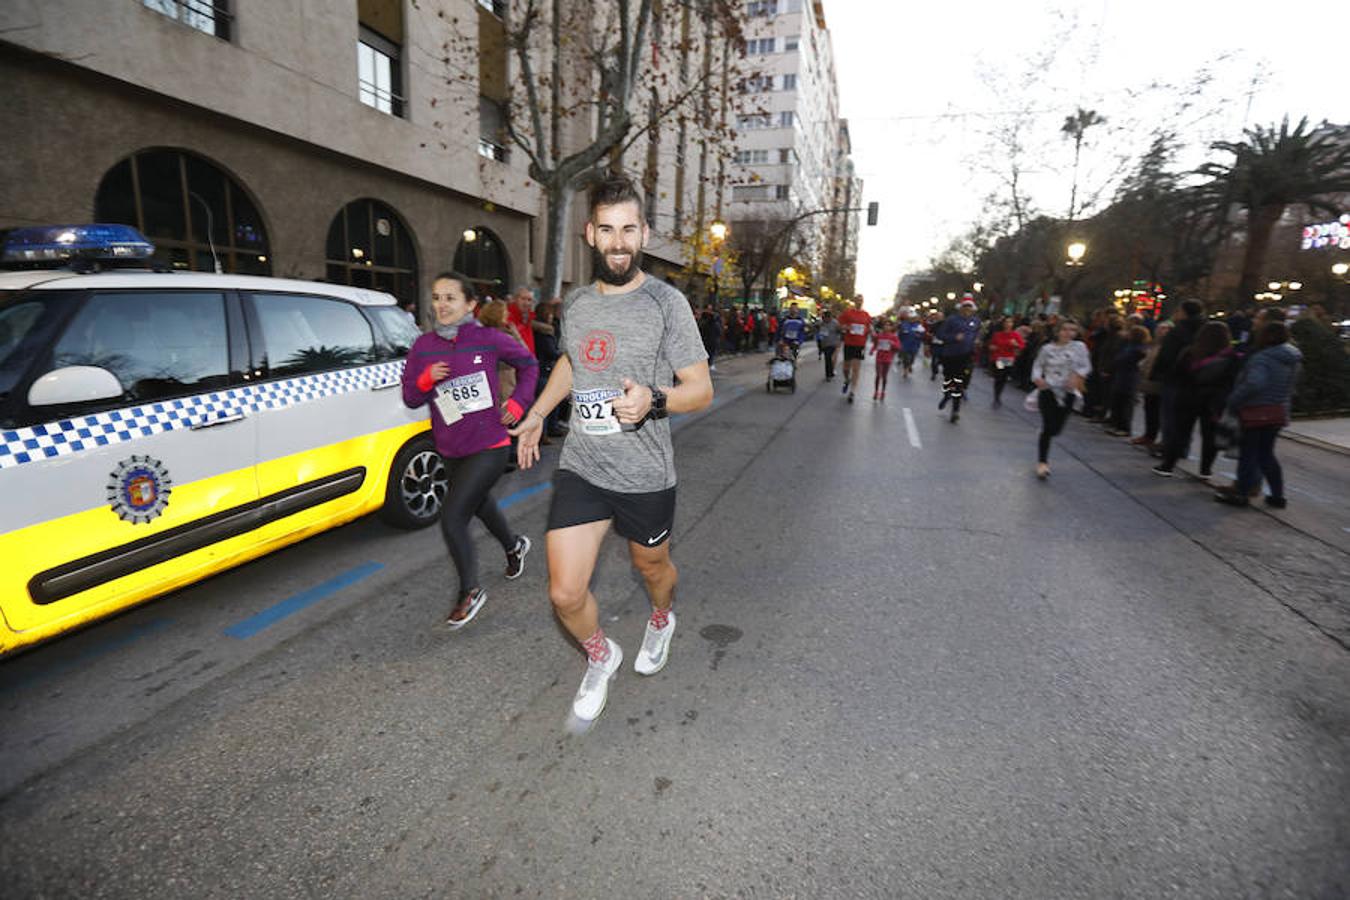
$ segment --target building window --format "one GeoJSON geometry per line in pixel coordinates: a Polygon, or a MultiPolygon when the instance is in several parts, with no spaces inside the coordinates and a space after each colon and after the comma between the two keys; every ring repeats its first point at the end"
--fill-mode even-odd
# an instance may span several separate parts
{"type": "Polygon", "coordinates": [[[499,18],[506,18],[508,4],[507,0],[477,0],[478,6],[490,12],[499,18]]]}
{"type": "Polygon", "coordinates": [[[744,165],[767,164],[769,160],[769,151],[765,149],[763,150],[748,150],[738,151],[736,155],[736,163],[744,165]]]}
{"type": "Polygon", "coordinates": [[[230,41],[232,18],[227,0],[147,0],[143,0],[144,6],[206,34],[212,35],[226,41],[230,41]]]}
{"type": "Polygon", "coordinates": [[[782,91],[797,90],[797,73],[790,73],[782,75],[782,91]]]}
{"type": "Polygon", "coordinates": [[[478,152],[480,156],[504,163],[508,158],[506,119],[508,114],[506,105],[480,94],[479,105],[479,133],[478,152]]]}
{"type": "Polygon", "coordinates": [[[747,5],[747,15],[752,18],[755,17],[771,17],[777,14],[778,4],[778,0],[751,0],[747,5]]]}
{"type": "Polygon", "coordinates": [[[795,115],[793,111],[790,110],[780,111],[779,118],[779,127],[791,127],[794,125],[795,115]]]}
{"type": "Polygon", "coordinates": [[[737,119],[737,128],[743,130],[753,130],[771,127],[772,120],[770,114],[749,114],[747,115],[739,115],[737,119]]]}
{"type": "Polygon", "coordinates": [[[788,200],[790,196],[790,185],[775,185],[775,200],[788,200]]]}
{"type": "Polygon", "coordinates": [[[755,201],[768,199],[768,185],[735,185],[732,190],[732,197],[734,201],[755,201]]]}
{"type": "Polygon", "coordinates": [[[401,92],[401,71],[397,46],[362,27],[358,48],[358,85],[360,102],[383,112],[402,118],[403,112],[403,98],[401,92]]]}
{"type": "Polygon", "coordinates": [[[331,282],[375,289],[393,294],[401,304],[418,301],[417,261],[412,238],[398,214],[388,205],[374,199],[361,199],[346,205],[331,222],[326,243],[326,278],[331,282]]]}
{"type": "Polygon", "coordinates": [[[258,210],[240,185],[215,165],[195,155],[175,150],[141,151],[111,168],[101,180],[95,199],[96,221],[134,225],[156,245],[156,256],[175,269],[269,275],[271,271],[267,234],[258,210]]]}
{"type": "Polygon", "coordinates": [[[481,300],[487,297],[501,299],[507,295],[510,275],[508,259],[503,245],[497,235],[487,228],[479,226],[465,230],[459,242],[453,260],[452,269],[467,276],[474,286],[481,300]]]}
{"type": "Polygon", "coordinates": [[[770,75],[758,75],[745,79],[742,83],[742,93],[759,93],[773,90],[774,82],[774,76],[770,75]]]}
{"type": "Polygon", "coordinates": [[[784,42],[784,52],[788,52],[797,50],[799,46],[800,36],[798,35],[790,35],[785,37],[784,42]]]}
{"type": "Polygon", "coordinates": [[[787,13],[800,13],[802,9],[802,0],[786,0],[787,4],[786,9],[787,13]]]}
{"type": "Polygon", "coordinates": [[[763,55],[775,53],[775,37],[767,37],[769,38],[750,39],[745,42],[744,47],[743,55],[763,55]]]}
{"type": "Polygon", "coordinates": [[[792,164],[795,160],[795,151],[791,148],[779,148],[779,164],[792,164]]]}

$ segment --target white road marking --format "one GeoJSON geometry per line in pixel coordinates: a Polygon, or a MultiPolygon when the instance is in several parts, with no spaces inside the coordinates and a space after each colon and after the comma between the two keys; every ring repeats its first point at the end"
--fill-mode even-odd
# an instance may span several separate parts
{"type": "Polygon", "coordinates": [[[909,441],[912,447],[922,450],[922,446],[911,409],[907,407],[902,409],[909,441]]]}

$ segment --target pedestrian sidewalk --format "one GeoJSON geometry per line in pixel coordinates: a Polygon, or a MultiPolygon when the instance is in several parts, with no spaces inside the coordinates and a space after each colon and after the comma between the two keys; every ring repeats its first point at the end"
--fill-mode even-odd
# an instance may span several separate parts
{"type": "Polygon", "coordinates": [[[1295,442],[1350,456],[1350,417],[1342,417],[1319,419],[1298,419],[1282,430],[1281,435],[1286,438],[1295,442]]]}

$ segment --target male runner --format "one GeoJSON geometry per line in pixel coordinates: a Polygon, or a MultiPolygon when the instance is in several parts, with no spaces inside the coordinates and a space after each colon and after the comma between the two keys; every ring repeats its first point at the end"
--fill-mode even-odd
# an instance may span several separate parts
{"type": "Polygon", "coordinates": [[[675,510],[675,473],[668,414],[698,411],[711,404],[713,390],[706,354],[689,304],[679,290],[640,271],[640,260],[648,235],[640,195],[627,178],[612,177],[592,189],[585,239],[592,247],[596,282],[574,289],[564,302],[559,357],[546,387],[512,434],[519,436],[518,461],[523,470],[538,461],[541,426],[549,412],[570,393],[574,412],[555,477],[546,540],[552,606],[564,626],[588,654],[588,668],[571,707],[576,718],[588,722],[598,717],[605,706],[610,683],[623,661],[623,651],[600,629],[597,603],[588,586],[609,524],[629,542],[631,561],[643,578],[653,609],[634,668],[640,674],[653,675],[666,665],[676,621],[671,608],[677,576],[669,545],[675,510]]]}
{"type": "Polygon", "coordinates": [[[801,316],[799,304],[791,303],[786,318],[780,323],[778,333],[778,341],[787,345],[794,359],[798,358],[799,349],[805,334],[805,323],[801,316]]]}
{"type": "Polygon", "coordinates": [[[950,419],[952,423],[958,422],[961,402],[965,390],[969,384],[973,369],[976,346],[981,325],[976,313],[976,303],[968,295],[957,305],[957,315],[946,318],[938,328],[935,343],[940,340],[944,381],[943,386],[944,392],[938,408],[943,409],[950,401],[952,408],[950,419]]]}
{"type": "Polygon", "coordinates": [[[841,393],[846,393],[850,404],[854,403],[854,390],[859,377],[861,364],[871,330],[871,318],[863,309],[863,298],[860,294],[855,296],[855,306],[848,308],[839,315],[838,319],[843,338],[843,352],[844,382],[841,393]]]}

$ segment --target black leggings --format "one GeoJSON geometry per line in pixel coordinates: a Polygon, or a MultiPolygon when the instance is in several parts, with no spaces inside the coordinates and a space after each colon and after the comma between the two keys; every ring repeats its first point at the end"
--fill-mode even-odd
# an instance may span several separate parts
{"type": "Polygon", "coordinates": [[[1042,418],[1042,429],[1039,436],[1038,451],[1038,462],[1047,463],[1051,440],[1061,432],[1072,411],[1076,396],[1067,392],[1062,405],[1055,398],[1054,392],[1049,390],[1040,390],[1038,397],[1038,404],[1042,418]]]}
{"type": "Polygon", "coordinates": [[[994,380],[994,403],[1001,403],[1001,396],[1005,388],[1012,371],[1011,367],[998,367],[996,363],[993,374],[994,380]]]}
{"type": "Polygon", "coordinates": [[[462,598],[468,591],[480,587],[476,549],[468,529],[471,519],[477,516],[508,553],[515,546],[516,538],[491,493],[492,488],[504,472],[510,451],[509,447],[501,447],[480,452],[467,457],[446,459],[450,483],[441,518],[442,531],[459,577],[459,592],[455,597],[462,598]]]}

